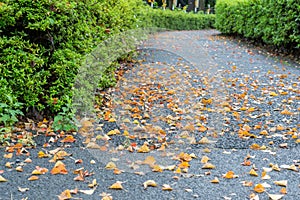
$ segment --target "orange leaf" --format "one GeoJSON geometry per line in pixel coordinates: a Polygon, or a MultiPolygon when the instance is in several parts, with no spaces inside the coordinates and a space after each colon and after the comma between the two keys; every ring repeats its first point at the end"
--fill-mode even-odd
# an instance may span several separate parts
{"type": "Polygon", "coordinates": [[[62,161],[57,161],[54,167],[51,171],[51,174],[55,175],[56,174],[67,174],[68,172],[66,168],[65,167],[64,163],[60,162],[62,161]]]}
{"type": "Polygon", "coordinates": [[[257,184],[256,186],[255,184],[254,191],[258,193],[263,193],[265,190],[264,186],[261,184],[257,184]]]}
{"type": "Polygon", "coordinates": [[[177,166],[180,168],[188,168],[190,166],[188,162],[184,161],[183,161],[177,166]]]}
{"type": "Polygon", "coordinates": [[[209,182],[217,184],[219,183],[219,180],[216,176],[214,179],[209,182]]]}
{"type": "Polygon", "coordinates": [[[74,135],[68,135],[62,140],[60,141],[63,143],[72,143],[76,141],[76,139],[72,136],[74,135]]]}
{"type": "Polygon", "coordinates": [[[283,194],[287,194],[287,191],[285,187],[284,187],[280,189],[280,193],[283,194]]]}
{"type": "Polygon", "coordinates": [[[223,175],[223,179],[224,178],[230,179],[235,178],[239,176],[235,175],[233,171],[228,171],[227,173],[223,175]]]}

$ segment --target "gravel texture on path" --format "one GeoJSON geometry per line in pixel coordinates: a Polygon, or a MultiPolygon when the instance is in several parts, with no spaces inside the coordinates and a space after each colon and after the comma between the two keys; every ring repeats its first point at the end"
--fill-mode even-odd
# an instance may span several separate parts
{"type": "Polygon", "coordinates": [[[132,68],[124,73],[116,87],[111,90],[108,110],[110,121],[102,119],[96,122],[92,132],[94,139],[92,148],[86,148],[82,142],[87,139],[79,137],[76,142],[64,150],[73,156],[66,156],[63,161],[69,171],[69,175],[52,175],[48,172],[35,181],[27,181],[36,166],[52,169],[55,163],[49,163],[49,158],[36,158],[39,151],[48,151],[56,148],[42,148],[45,138],[38,138],[41,144],[35,149],[30,150],[31,163],[23,163],[27,157],[13,155],[12,159],[2,158],[8,152],[0,151],[0,165],[1,175],[9,181],[0,183],[1,199],[57,199],[57,196],[67,189],[92,190],[87,186],[95,178],[98,184],[94,189],[94,193],[89,195],[81,192],[71,195],[76,199],[101,199],[100,193],[109,193],[115,199],[237,199],[249,199],[252,194],[254,199],[269,199],[268,194],[279,194],[284,193],[282,199],[298,199],[300,195],[300,114],[300,74],[299,65],[283,58],[275,57],[261,49],[221,36],[216,30],[206,30],[202,31],[184,31],[164,32],[153,35],[139,47],[139,62],[132,68]],[[76,175],[72,172],[81,167],[95,174],[86,177],[85,181],[73,181],[76,175]],[[104,168],[109,162],[113,162],[122,173],[118,174],[104,168]],[[116,181],[122,181],[123,190],[108,189],[116,181]],[[148,180],[155,180],[157,187],[144,188],[143,183],[148,180]],[[265,189],[263,193],[254,192],[254,186],[261,183],[265,189]],[[232,170],[237,177],[226,179],[223,175],[232,170]],[[287,179],[287,185],[279,186],[273,182],[287,179]],[[168,184],[173,190],[162,190],[163,184],[168,184]],[[24,172],[17,172],[14,167],[23,166],[24,172]],[[4,168],[6,162],[11,162],[12,168],[4,168]],[[145,153],[138,153],[142,146],[146,146],[145,153]],[[83,159],[81,164],[74,164],[75,159],[83,159]],[[24,192],[18,191],[18,187],[30,189],[24,192]],[[151,163],[143,164],[151,156],[151,163]],[[256,172],[257,176],[249,174],[251,170],[256,172]],[[216,177],[220,183],[211,183],[216,177]],[[206,155],[210,161],[202,161],[206,155]],[[173,173],[179,169],[182,173],[173,173]],[[205,169],[207,162],[211,165],[205,169]],[[159,169],[163,172],[152,172],[159,169]],[[281,171],[276,171],[278,165],[281,171]],[[187,157],[182,157],[183,152],[187,157]]]}

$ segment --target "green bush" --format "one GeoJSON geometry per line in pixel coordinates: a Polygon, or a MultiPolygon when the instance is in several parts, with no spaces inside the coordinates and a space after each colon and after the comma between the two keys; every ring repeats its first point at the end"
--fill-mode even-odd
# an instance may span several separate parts
{"type": "Polygon", "coordinates": [[[239,34],[252,39],[259,39],[268,44],[290,48],[300,48],[300,3],[296,0],[218,0],[216,6],[216,28],[222,32],[228,34],[239,34]]]}
{"type": "MultiPolygon", "coordinates": [[[[102,0],[41,0],[37,1],[27,0],[1,0],[0,5],[0,81],[1,86],[0,91],[0,102],[7,105],[12,104],[8,99],[13,99],[22,104],[13,104],[19,106],[14,109],[29,113],[37,112],[43,115],[49,114],[53,116],[62,110],[72,97],[72,87],[74,83],[74,79],[82,62],[85,55],[89,53],[102,41],[115,34],[146,25],[138,18],[145,8],[141,0],[112,0],[108,1],[102,0]]],[[[106,71],[111,74],[111,69],[106,71]]],[[[6,113],[0,113],[1,116],[6,113]]]]}
{"type": "Polygon", "coordinates": [[[152,9],[147,12],[146,16],[148,16],[146,18],[151,21],[152,26],[171,30],[196,30],[212,28],[214,27],[215,19],[215,15],[211,14],[212,15],[198,14],[190,13],[186,13],[182,11],[176,11],[166,10],[156,9],[152,9]]]}

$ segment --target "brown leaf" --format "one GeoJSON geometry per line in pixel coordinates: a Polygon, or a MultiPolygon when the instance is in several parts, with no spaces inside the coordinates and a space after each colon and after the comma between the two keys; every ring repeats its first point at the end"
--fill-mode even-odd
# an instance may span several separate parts
{"type": "Polygon", "coordinates": [[[55,165],[51,171],[51,174],[55,175],[58,174],[67,174],[68,172],[69,171],[65,168],[65,164],[63,162],[59,161],[57,161],[55,165]]]}

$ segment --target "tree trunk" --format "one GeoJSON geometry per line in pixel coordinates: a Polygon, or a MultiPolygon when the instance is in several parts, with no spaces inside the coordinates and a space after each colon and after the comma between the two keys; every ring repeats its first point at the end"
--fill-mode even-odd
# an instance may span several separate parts
{"type": "Polygon", "coordinates": [[[188,5],[187,12],[194,11],[195,6],[194,3],[196,1],[192,0],[188,0],[188,5]]]}
{"type": "Polygon", "coordinates": [[[199,10],[205,11],[205,0],[198,0],[200,1],[199,4],[199,10]]]}

